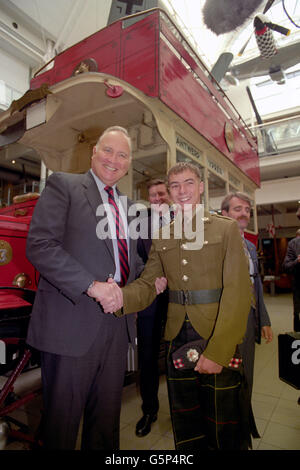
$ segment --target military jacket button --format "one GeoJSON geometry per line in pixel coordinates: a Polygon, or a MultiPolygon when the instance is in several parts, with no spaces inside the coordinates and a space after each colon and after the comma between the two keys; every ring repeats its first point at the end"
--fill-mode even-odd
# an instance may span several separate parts
{"type": "Polygon", "coordinates": [[[182,279],[185,283],[186,282],[189,280],[188,276],[184,275],[183,275],[182,279]]]}
{"type": "Polygon", "coordinates": [[[188,264],[188,261],[186,259],[182,259],[182,265],[184,266],[188,264]]]}

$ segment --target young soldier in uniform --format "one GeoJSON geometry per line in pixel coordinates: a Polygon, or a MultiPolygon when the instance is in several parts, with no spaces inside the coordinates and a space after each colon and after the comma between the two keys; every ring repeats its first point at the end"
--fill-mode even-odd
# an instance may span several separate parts
{"type": "MultiPolygon", "coordinates": [[[[153,240],[147,264],[140,278],[121,289],[122,297],[114,306],[114,310],[119,309],[123,300],[123,310],[116,313],[122,315],[144,308],[151,303],[156,294],[153,279],[164,276],[168,279],[169,303],[165,333],[165,338],[168,342],[167,367],[169,398],[176,449],[182,452],[191,452],[203,449],[246,449],[251,446],[248,403],[244,399],[244,382],[241,370],[232,367],[235,356],[237,345],[243,340],[251,302],[251,288],[247,264],[237,223],[231,219],[206,213],[202,220],[204,227],[204,245],[197,243],[197,232],[195,243],[187,238],[185,232],[179,239],[175,233],[177,215],[169,227],[170,237],[153,240]],[[186,354],[175,361],[176,353],[181,348],[186,349],[186,354]]],[[[197,166],[189,163],[178,163],[168,171],[168,184],[171,198],[179,210],[190,209],[187,215],[194,225],[204,186],[197,166]]],[[[103,305],[105,311],[110,312],[111,304],[107,307],[103,305]]]]}

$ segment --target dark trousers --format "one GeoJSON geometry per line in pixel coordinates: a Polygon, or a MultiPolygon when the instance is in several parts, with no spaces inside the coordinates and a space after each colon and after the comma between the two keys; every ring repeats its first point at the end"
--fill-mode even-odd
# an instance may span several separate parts
{"type": "Polygon", "coordinates": [[[162,299],[157,298],[150,307],[138,313],[137,325],[138,339],[138,355],[140,392],[142,400],[142,408],[143,414],[156,414],[159,408],[158,392],[159,386],[159,354],[167,302],[162,299]]]}
{"type": "Polygon", "coordinates": [[[188,342],[198,340],[199,336],[192,327],[189,321],[185,322],[179,334],[168,346],[167,359],[168,390],[171,416],[176,450],[183,452],[195,452],[201,450],[245,450],[251,447],[251,439],[249,417],[249,411],[250,403],[245,381],[242,373],[224,367],[220,374],[200,374],[192,369],[175,369],[172,360],[172,352],[188,342]]]}
{"type": "Polygon", "coordinates": [[[239,347],[243,361],[244,371],[248,386],[250,395],[251,398],[253,386],[254,367],[255,353],[255,331],[256,327],[255,312],[252,306],[249,314],[246,331],[244,339],[242,343],[239,347]]]}
{"type": "Polygon", "coordinates": [[[42,438],[45,449],[62,449],[71,450],[75,448],[81,418],[83,415],[82,449],[113,450],[119,450],[119,426],[121,403],[121,398],[127,359],[128,339],[127,328],[125,318],[117,319],[111,315],[107,315],[95,341],[88,352],[83,357],[75,357],[61,356],[49,353],[41,353],[41,360],[44,406],[44,412],[42,424],[42,438]]]}

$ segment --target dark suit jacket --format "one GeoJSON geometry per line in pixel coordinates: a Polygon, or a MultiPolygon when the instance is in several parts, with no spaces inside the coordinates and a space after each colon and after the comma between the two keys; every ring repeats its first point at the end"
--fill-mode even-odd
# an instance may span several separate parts
{"type": "MultiPolygon", "coordinates": [[[[33,216],[27,242],[27,257],[40,273],[41,277],[32,312],[27,341],[30,345],[42,351],[61,355],[80,356],[88,351],[106,317],[100,305],[84,293],[93,280],[106,281],[109,274],[115,272],[115,267],[112,242],[109,238],[101,240],[97,237],[96,227],[103,217],[96,217],[96,211],[102,200],[91,172],[85,174],[77,174],[55,173],[50,176],[37,204],[33,216]]],[[[129,282],[136,278],[142,268],[140,259],[137,254],[136,240],[130,240],[130,271],[129,282]]],[[[130,339],[133,343],[135,335],[135,320],[132,314],[127,320],[130,339]]]]}
{"type": "Polygon", "coordinates": [[[259,272],[259,266],[257,256],[256,248],[254,244],[249,241],[250,240],[245,239],[254,267],[254,286],[256,302],[256,314],[258,322],[257,329],[256,340],[259,344],[261,341],[261,328],[264,326],[271,326],[271,322],[264,302],[263,293],[263,288],[261,278],[259,272]]]}
{"type": "Polygon", "coordinates": [[[289,241],[288,246],[287,252],[284,260],[283,265],[284,270],[288,273],[293,274],[298,281],[299,283],[300,277],[300,264],[297,260],[298,255],[300,255],[300,237],[297,237],[289,241]]]}

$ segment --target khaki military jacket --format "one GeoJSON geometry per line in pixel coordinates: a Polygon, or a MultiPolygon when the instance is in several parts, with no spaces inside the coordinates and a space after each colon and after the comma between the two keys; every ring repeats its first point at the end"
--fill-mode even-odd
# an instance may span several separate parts
{"type": "Polygon", "coordinates": [[[204,304],[184,305],[176,303],[169,303],[165,333],[165,340],[171,340],[177,336],[187,315],[194,329],[203,337],[209,339],[204,356],[226,367],[233,356],[237,344],[241,343],[246,329],[247,320],[251,304],[251,283],[241,238],[236,221],[222,216],[206,213],[204,219],[204,242],[202,248],[197,249],[184,236],[180,239],[174,238],[174,221],[170,227],[170,239],[153,239],[148,261],[140,277],[123,288],[124,304],[122,315],[142,310],[150,304],[156,295],[154,284],[156,277],[165,276],[168,280],[169,290],[207,290],[221,288],[221,296],[218,302],[204,304]]]}

